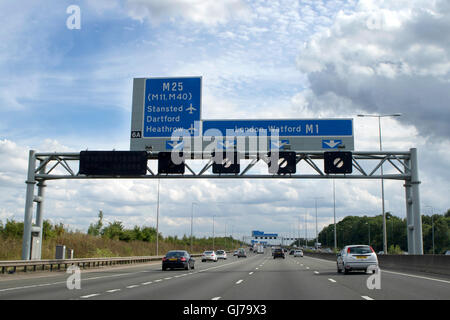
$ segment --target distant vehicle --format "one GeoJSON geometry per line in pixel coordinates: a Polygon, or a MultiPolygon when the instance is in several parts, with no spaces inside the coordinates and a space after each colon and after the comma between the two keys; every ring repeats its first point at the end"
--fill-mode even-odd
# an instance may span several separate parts
{"type": "Polygon", "coordinates": [[[289,255],[294,255],[295,250],[293,249],[291,249],[289,253],[289,255]]]}
{"type": "Polygon", "coordinates": [[[450,250],[448,250],[443,254],[446,255],[450,255],[450,250]]]}
{"type": "Polygon", "coordinates": [[[283,249],[279,248],[278,248],[276,249],[275,249],[273,253],[273,257],[274,259],[278,258],[282,258],[285,259],[285,253],[283,249]]]}
{"type": "Polygon", "coordinates": [[[226,260],[227,258],[227,256],[226,251],[222,250],[218,250],[216,251],[217,259],[221,259],[226,260]]]}
{"type": "Polygon", "coordinates": [[[238,250],[235,250],[233,254],[233,256],[237,256],[238,254],[238,250]]]}
{"type": "Polygon", "coordinates": [[[190,255],[187,251],[177,251],[173,250],[175,251],[169,251],[162,260],[162,270],[181,268],[186,270],[193,269],[194,269],[194,263],[195,261],[190,255]]]}
{"type": "Polygon", "coordinates": [[[208,261],[212,261],[217,262],[217,256],[214,251],[204,251],[202,255],[202,262],[208,261]]]}
{"type": "Polygon", "coordinates": [[[295,250],[294,253],[294,257],[303,257],[303,251],[301,250],[295,250]]]}
{"type": "Polygon", "coordinates": [[[373,266],[378,266],[378,261],[377,256],[374,251],[372,247],[367,245],[351,245],[347,246],[337,254],[337,270],[340,274],[343,270],[347,275],[350,271],[357,270],[364,270],[367,272],[368,267],[373,266]]]}
{"type": "Polygon", "coordinates": [[[264,247],[261,243],[260,245],[257,245],[256,248],[256,253],[260,254],[264,254],[264,247]]]}
{"type": "Polygon", "coordinates": [[[237,256],[238,258],[243,257],[245,257],[246,259],[247,256],[244,248],[240,248],[239,250],[238,248],[238,252],[237,256]]]}

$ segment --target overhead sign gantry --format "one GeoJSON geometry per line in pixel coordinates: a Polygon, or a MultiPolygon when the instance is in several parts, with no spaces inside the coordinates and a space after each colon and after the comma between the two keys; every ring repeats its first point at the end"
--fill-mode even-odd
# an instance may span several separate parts
{"type": "Polygon", "coordinates": [[[37,153],[31,149],[29,160],[25,209],[22,260],[41,259],[44,191],[48,180],[71,179],[225,179],[388,179],[405,181],[408,246],[409,254],[423,254],[417,151],[414,147],[408,151],[392,152],[362,152],[354,151],[353,119],[289,119],[267,120],[202,120],[201,115],[201,77],[179,77],[175,78],[134,78],[133,92],[130,151],[86,151],[71,153],[37,153]],[[199,170],[194,170],[188,162],[206,158],[209,162],[199,170]],[[252,170],[261,160],[268,165],[268,173],[252,170]],[[305,163],[312,169],[312,173],[299,173],[296,169],[300,163],[305,163]],[[152,171],[148,163],[157,161],[157,172],[152,171]],[[249,161],[242,171],[240,159],[249,161]],[[36,201],[36,217],[33,223],[33,207],[36,201]],[[382,165],[390,166],[390,170],[383,172],[382,165]],[[33,193],[37,184],[37,195],[33,193]],[[62,174],[54,169],[62,169],[62,174]]]}

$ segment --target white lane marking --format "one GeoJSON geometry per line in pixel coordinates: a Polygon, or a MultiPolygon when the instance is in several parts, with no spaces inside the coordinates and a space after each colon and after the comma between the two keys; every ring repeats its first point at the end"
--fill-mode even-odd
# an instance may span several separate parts
{"type": "Polygon", "coordinates": [[[131,285],[126,287],[126,288],[130,289],[135,288],[140,286],[138,285],[131,285]]]}
{"type": "Polygon", "coordinates": [[[329,278],[328,280],[331,282],[335,283],[337,282],[333,279],[329,278]]]}
{"type": "Polygon", "coordinates": [[[111,289],[113,290],[108,290],[105,292],[111,293],[118,292],[116,291],[121,291],[121,289],[111,289]]]}
{"type": "MultiPolygon", "coordinates": [[[[10,288],[0,289],[0,292],[2,292],[23,289],[27,289],[48,286],[62,284],[66,284],[66,281],[58,281],[60,282],[49,283],[43,284],[31,285],[19,287],[14,287],[10,288]]],[[[142,271],[130,273],[124,273],[112,275],[94,277],[81,279],[81,281],[95,280],[100,279],[116,277],[134,275],[140,273],[144,273],[153,272],[153,270],[151,271],[142,271]]],[[[210,268],[199,271],[200,272],[209,270],[222,267],[240,262],[242,262],[245,260],[237,260],[237,261],[210,268]]],[[[152,263],[148,265],[156,265],[159,263],[152,263]]],[[[179,276],[185,276],[188,274],[183,274],[179,276]]],[[[163,280],[157,280],[154,282],[158,282],[163,280]]],[[[44,278],[42,277],[36,277],[36,279],[39,278],[44,278]]],[[[92,272],[97,272],[94,270],[92,270],[92,272]]],[[[122,268],[120,269],[124,269],[126,268],[122,268]]]]}
{"type": "Polygon", "coordinates": [[[92,294],[88,295],[82,296],[80,298],[86,299],[89,298],[96,296],[99,296],[101,294],[92,294]]]}
{"type": "Polygon", "coordinates": [[[374,299],[367,296],[362,296],[362,298],[364,298],[366,300],[374,300],[374,299]]]}
{"type": "Polygon", "coordinates": [[[150,282],[145,282],[141,284],[143,285],[147,285],[152,283],[151,280],[150,282]]]}
{"type": "Polygon", "coordinates": [[[309,270],[310,268],[311,267],[307,267],[305,268],[309,270]]]}
{"type": "MultiPolygon", "coordinates": [[[[382,269],[380,270],[384,273],[388,273],[392,274],[399,275],[421,279],[433,281],[441,282],[450,284],[450,281],[441,279],[427,277],[409,274],[396,272],[392,271],[388,271],[384,269],[382,269]]],[[[329,263],[335,265],[336,263],[337,262],[318,258],[308,257],[307,257],[307,259],[311,259],[329,263]]]]}
{"type": "Polygon", "coordinates": [[[382,269],[381,272],[385,273],[389,273],[398,275],[402,275],[404,276],[416,278],[428,280],[441,282],[446,283],[450,283],[450,281],[440,279],[432,278],[421,276],[414,275],[401,273],[396,272],[388,271],[382,269]]]}
{"type": "Polygon", "coordinates": [[[243,282],[242,278],[241,280],[239,280],[235,283],[238,284],[239,284],[243,282]]]}
{"type": "Polygon", "coordinates": [[[255,270],[258,270],[260,268],[255,268],[255,270]]]}
{"type": "Polygon", "coordinates": [[[218,300],[222,297],[215,297],[210,300],[218,300]]]}
{"type": "Polygon", "coordinates": [[[157,279],[159,280],[155,280],[154,282],[161,282],[163,280],[161,279],[157,279]]]}
{"type": "Polygon", "coordinates": [[[252,275],[253,273],[254,272],[250,272],[249,275],[252,275]]]}
{"type": "Polygon", "coordinates": [[[166,277],[168,278],[164,278],[164,280],[169,280],[173,278],[171,277],[166,277]]]}
{"type": "Polygon", "coordinates": [[[300,266],[305,266],[302,264],[300,264],[300,266]]]}
{"type": "Polygon", "coordinates": [[[318,271],[314,271],[315,274],[319,274],[319,272],[318,271]]]}

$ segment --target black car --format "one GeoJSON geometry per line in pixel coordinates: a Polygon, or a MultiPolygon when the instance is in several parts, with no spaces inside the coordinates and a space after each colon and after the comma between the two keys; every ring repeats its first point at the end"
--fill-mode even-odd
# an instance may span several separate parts
{"type": "Polygon", "coordinates": [[[283,258],[283,259],[285,258],[285,254],[283,249],[278,248],[274,250],[273,255],[274,259],[279,258],[283,258]]]}
{"type": "Polygon", "coordinates": [[[296,250],[292,249],[291,249],[289,253],[289,255],[294,255],[294,251],[296,250]]]}
{"type": "Polygon", "coordinates": [[[190,255],[187,251],[179,250],[175,250],[173,251],[169,251],[162,260],[162,270],[164,271],[170,268],[170,269],[181,268],[186,269],[184,270],[194,269],[194,263],[195,261],[190,255]]]}

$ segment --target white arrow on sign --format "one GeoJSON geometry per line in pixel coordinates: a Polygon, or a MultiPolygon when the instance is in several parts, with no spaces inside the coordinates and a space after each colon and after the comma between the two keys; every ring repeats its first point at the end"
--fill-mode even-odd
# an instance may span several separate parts
{"type": "Polygon", "coordinates": [[[323,140],[323,143],[330,147],[330,148],[334,148],[340,144],[343,142],[340,140],[327,140],[329,141],[323,140]]]}
{"type": "Polygon", "coordinates": [[[224,149],[228,149],[232,147],[234,147],[235,144],[234,141],[228,141],[228,140],[224,142],[220,141],[218,141],[218,147],[224,149]]]}
{"type": "Polygon", "coordinates": [[[289,142],[288,140],[281,140],[283,141],[279,141],[271,142],[272,148],[276,149],[280,149],[286,145],[290,143],[289,142]]]}
{"type": "Polygon", "coordinates": [[[167,141],[167,143],[171,148],[172,149],[181,149],[183,146],[183,141],[179,142],[175,141],[167,141]]]}

